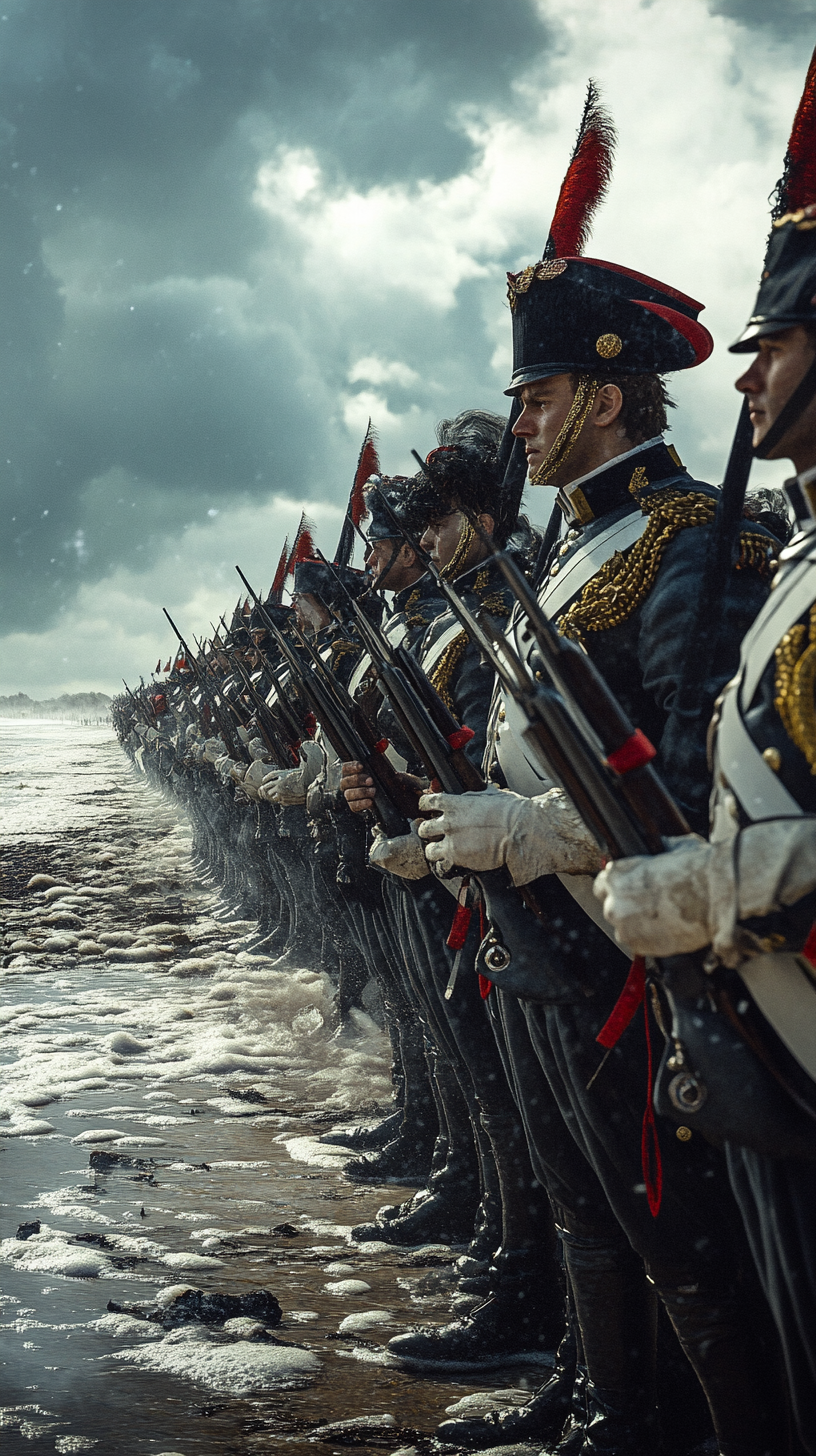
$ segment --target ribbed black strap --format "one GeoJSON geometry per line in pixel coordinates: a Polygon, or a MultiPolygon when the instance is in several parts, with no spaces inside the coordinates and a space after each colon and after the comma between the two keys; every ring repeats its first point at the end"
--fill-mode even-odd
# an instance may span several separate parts
{"type": "Polygon", "coordinates": [[[761,459],[767,459],[771,450],[777,446],[793,423],[799,418],[816,393],[816,356],[812,362],[800,383],[785,404],[760,444],[753,448],[754,456],[761,459]]]}

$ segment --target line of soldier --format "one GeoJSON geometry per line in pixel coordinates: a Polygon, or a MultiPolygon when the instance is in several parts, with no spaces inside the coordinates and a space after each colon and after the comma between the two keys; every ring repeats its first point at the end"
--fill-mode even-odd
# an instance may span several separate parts
{"type": "MultiPolygon", "coordinates": [[[[438,442],[413,478],[370,475],[372,442],[365,445],[335,563],[313,556],[294,565],[296,612],[258,602],[248,628],[263,651],[261,704],[203,657],[218,686],[199,693],[246,718],[244,765],[215,731],[181,759],[208,758],[257,808],[244,845],[279,904],[258,932],[279,950],[300,906],[358,954],[346,1002],[374,975],[400,1072],[398,1110],[378,1128],[354,1134],[363,1154],[349,1174],[372,1180],[427,1171],[426,1187],[354,1232],[357,1239],[469,1241],[450,1322],[394,1336],[389,1351],[419,1368],[498,1364],[531,1349],[554,1351],[554,1373],[526,1405],[439,1426],[440,1452],[531,1442],[562,1456],[718,1451],[723,1456],[816,1451],[816,827],[816,56],[794,122],[755,311],[733,350],[755,356],[736,384],[745,400],[722,489],[694,480],[665,441],[668,373],[702,364],[713,348],[695,300],[627,267],[584,257],[590,220],[609,179],[615,134],[592,86],[542,260],[509,277],[514,357],[509,421],[473,409],[438,427],[438,442]],[[745,490],[752,456],[794,462],[784,505],[745,490]],[[525,479],[558,492],[547,532],[533,531],[520,510],[525,479]],[[293,849],[281,806],[303,805],[318,850],[293,849]],[[355,529],[367,536],[366,576],[348,566],[355,529]]],[[[219,863],[219,815],[235,813],[197,767],[192,809],[211,865],[219,863]]],[[[162,714],[136,727],[162,754],[162,714]]],[[[137,711],[120,702],[122,733],[137,711]]]]}

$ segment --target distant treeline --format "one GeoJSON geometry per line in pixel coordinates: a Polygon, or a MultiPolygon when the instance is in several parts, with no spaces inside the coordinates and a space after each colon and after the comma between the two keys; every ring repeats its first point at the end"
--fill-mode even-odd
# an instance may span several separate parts
{"type": "Polygon", "coordinates": [[[111,698],[104,693],[93,692],[89,693],[64,694],[59,697],[41,701],[33,700],[25,694],[19,693],[9,696],[0,696],[0,717],[15,718],[31,718],[52,717],[91,720],[98,720],[107,718],[111,698]]]}

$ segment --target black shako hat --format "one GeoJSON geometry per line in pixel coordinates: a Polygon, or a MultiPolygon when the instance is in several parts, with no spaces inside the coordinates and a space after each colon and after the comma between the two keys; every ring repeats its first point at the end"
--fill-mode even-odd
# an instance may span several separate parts
{"type": "Polygon", "coordinates": [[[783,175],[776,187],[772,205],[772,224],[758,293],[748,325],[730,348],[731,353],[757,352],[760,338],[800,324],[816,324],[816,54],[814,50],[803,92],[794,120],[785,158],[783,175]]]}
{"type": "Polygon", "coordinates": [[[294,593],[316,595],[330,608],[344,608],[347,593],[355,599],[370,588],[371,579],[368,573],[352,567],[335,563],[331,565],[318,559],[306,559],[296,563],[294,567],[294,593]]]}
{"type": "Polygon", "coordinates": [[[412,518],[412,503],[416,488],[416,480],[412,477],[398,476],[372,475],[366,483],[364,498],[367,514],[365,518],[365,532],[370,541],[401,539],[393,517],[410,530],[412,518]],[[394,516],[388,516],[386,501],[394,516]]]}
{"type": "Polygon", "coordinates": [[[611,174],[616,134],[610,117],[601,105],[595,83],[590,81],[576,144],[559,196],[542,260],[508,276],[508,295],[513,316],[513,374],[507,394],[512,395],[532,381],[563,373],[658,374],[693,367],[708,358],[713,348],[712,337],[696,320],[704,305],[663,283],[614,263],[582,256],[595,211],[605,195],[611,174]]]}

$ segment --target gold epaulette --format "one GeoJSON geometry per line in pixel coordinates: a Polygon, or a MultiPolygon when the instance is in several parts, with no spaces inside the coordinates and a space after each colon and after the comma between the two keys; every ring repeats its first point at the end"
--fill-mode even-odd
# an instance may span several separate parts
{"type": "Polygon", "coordinates": [[[812,774],[816,774],[816,703],[814,699],[814,690],[816,683],[816,606],[811,608],[809,616],[809,629],[800,623],[793,626],[786,632],[775,651],[775,705],[788,736],[804,756],[810,767],[812,774]]]}
{"type": "Polygon", "coordinates": [[[682,530],[712,523],[716,512],[716,501],[701,492],[658,491],[641,502],[641,508],[650,518],[642,535],[626,553],[616,552],[586,585],[577,599],[556,623],[559,633],[582,643],[586,634],[608,630],[625,622],[644,600],[653,586],[665,549],[682,530]]]}
{"type": "Polygon", "coordinates": [[[745,532],[739,535],[739,554],[736,564],[736,569],[753,569],[763,576],[771,576],[771,565],[779,555],[779,545],[769,536],[756,532],[745,532]]]}
{"type": "Polygon", "coordinates": [[[508,617],[511,611],[500,591],[486,596],[481,601],[481,609],[485,611],[488,615],[501,618],[508,617]]]}
{"type": "Polygon", "coordinates": [[[429,675],[429,680],[451,713],[455,712],[450,686],[451,679],[466,652],[469,640],[466,632],[462,630],[451,642],[441,655],[429,675]]]}

